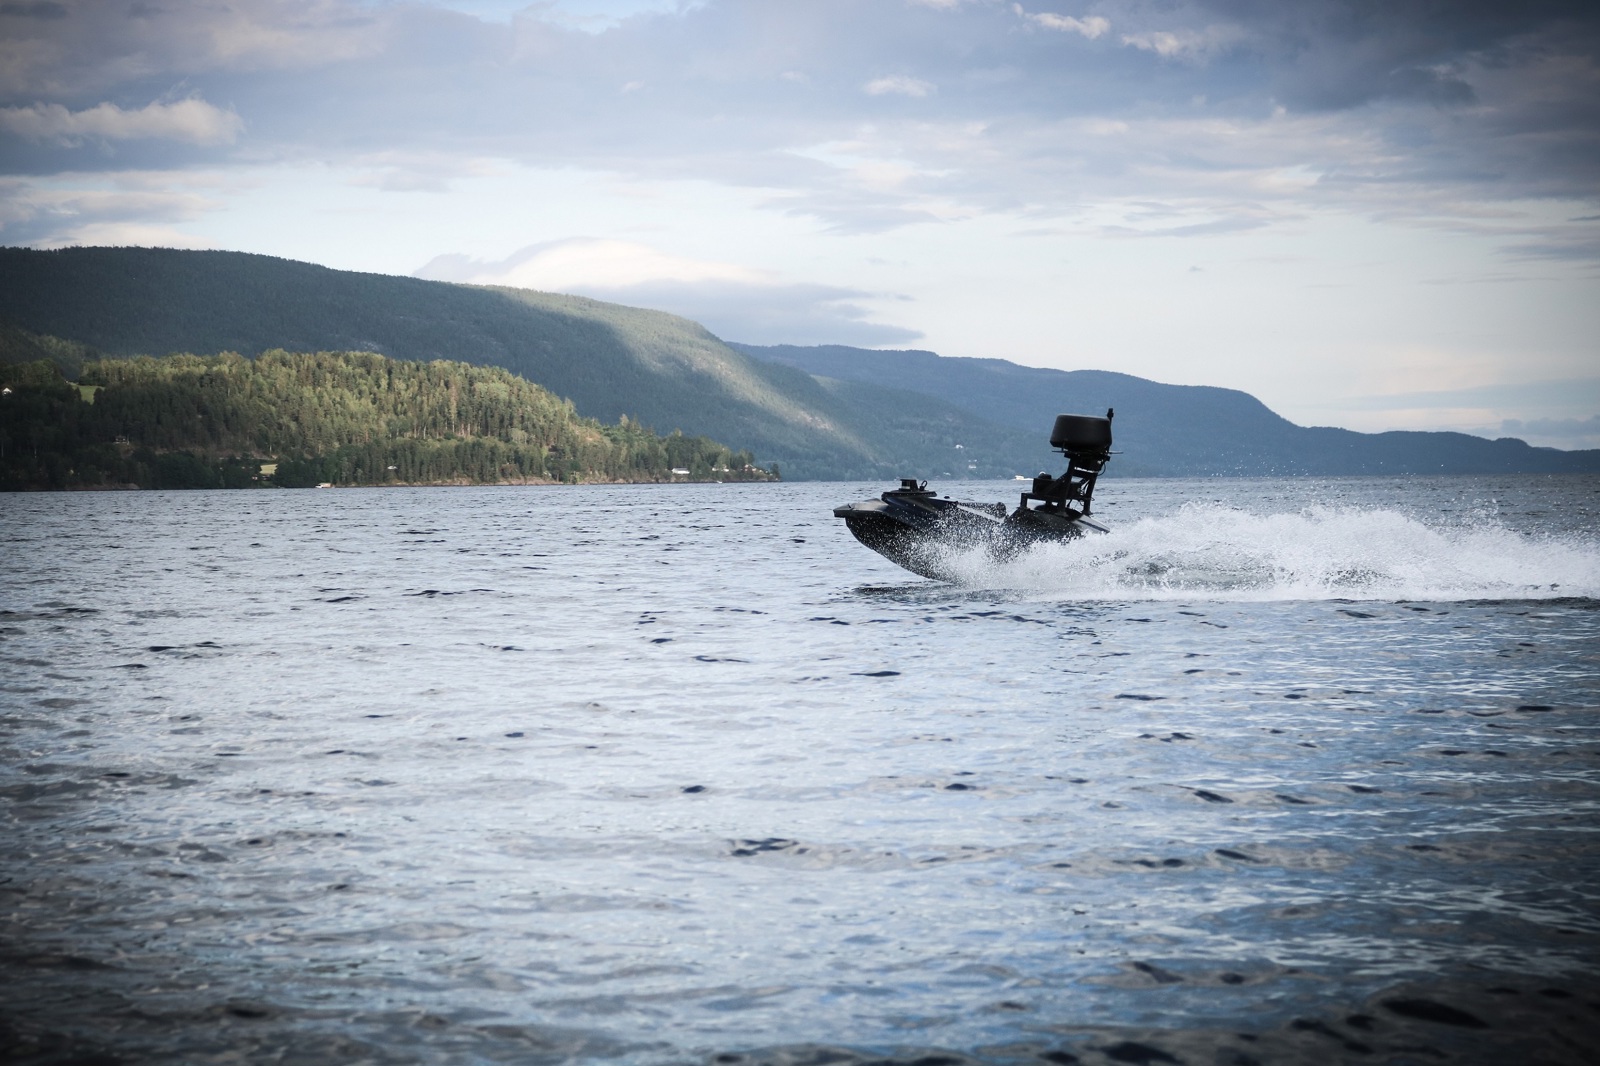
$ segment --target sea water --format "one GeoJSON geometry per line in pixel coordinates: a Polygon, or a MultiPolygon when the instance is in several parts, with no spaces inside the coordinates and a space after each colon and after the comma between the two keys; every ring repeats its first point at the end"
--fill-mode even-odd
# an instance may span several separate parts
{"type": "MultiPolygon", "coordinates": [[[[32,494],[0,496],[0,922],[0,1036],[37,1061],[520,1062],[826,1062],[888,1057],[935,1062],[1471,1061],[1477,1052],[1582,1062],[1600,1027],[1600,778],[1600,478],[1105,481],[1097,514],[1113,532],[996,564],[974,552],[958,585],[916,579],[854,542],[830,509],[882,490],[865,484],[32,494]]],[[[940,488],[964,499],[1007,500],[1017,488],[993,481],[940,488]]]]}

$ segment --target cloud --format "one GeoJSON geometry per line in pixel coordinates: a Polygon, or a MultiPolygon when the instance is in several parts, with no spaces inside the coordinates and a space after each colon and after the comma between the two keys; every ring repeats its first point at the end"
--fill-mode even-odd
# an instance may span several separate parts
{"type": "Polygon", "coordinates": [[[45,0],[36,0],[36,2],[14,2],[0,3],[0,16],[49,20],[68,18],[68,11],[62,4],[45,0]]]}
{"type": "MultiPolygon", "coordinates": [[[[125,0],[60,0],[67,17],[41,17],[44,6],[10,3],[0,11],[0,173],[40,175],[91,170],[316,162],[343,167],[398,153],[600,171],[649,180],[690,179],[769,190],[772,210],[803,213],[842,233],[1000,213],[1064,217],[1122,197],[1209,201],[1213,216],[1227,213],[1245,190],[1284,219],[1329,206],[1385,218],[1468,219],[1461,206],[1539,197],[1594,202],[1600,175],[1600,16],[1573,2],[1367,5],[1353,0],[1255,0],[1096,0],[1090,12],[1037,11],[999,2],[908,3],[903,0],[711,0],[693,5],[641,2],[593,33],[564,21],[578,6],[529,4],[500,22],[425,4],[327,0],[193,0],[164,6],[125,0]],[[1114,32],[1122,47],[1077,48],[1062,62],[1062,35],[1109,42],[1114,32]],[[848,159],[816,156],[814,145],[856,144],[848,159]],[[176,86],[193,95],[186,102],[145,104],[176,86]]],[[[372,179],[384,188],[446,188],[443,179],[396,168],[372,179]]],[[[1586,256],[1586,242],[1537,239],[1518,255],[1586,256]]]]}
{"type": "Polygon", "coordinates": [[[36,143],[75,146],[91,139],[117,140],[160,139],[203,145],[233,143],[244,128],[238,114],[220,109],[195,97],[168,104],[155,102],[136,110],[125,110],[109,102],[79,111],[71,111],[59,104],[37,104],[27,107],[0,107],[0,130],[36,143]]]}
{"type": "Polygon", "coordinates": [[[423,153],[397,151],[378,153],[355,161],[361,172],[350,180],[350,184],[392,192],[420,192],[443,193],[453,191],[456,180],[490,175],[503,168],[491,160],[459,157],[440,153],[423,153]]]}
{"type": "Polygon", "coordinates": [[[1030,22],[1043,28],[1078,34],[1090,40],[1095,40],[1110,30],[1111,24],[1106,18],[1099,16],[1091,16],[1080,18],[1047,12],[1035,13],[1028,13],[1019,5],[1015,5],[1014,10],[1030,22]]]}
{"type": "Polygon", "coordinates": [[[1138,49],[1152,52],[1164,58],[1205,59],[1246,38],[1247,34],[1240,27],[1212,25],[1198,30],[1152,31],[1123,35],[1121,39],[1123,44],[1138,49]]]}
{"type": "Polygon", "coordinates": [[[1506,419],[1501,422],[1500,429],[1503,435],[1520,438],[1538,446],[1590,449],[1600,448],[1600,414],[1586,419],[1567,418],[1563,419],[1542,418],[1525,420],[1517,419],[1506,419]]]}
{"type": "Polygon", "coordinates": [[[184,0],[175,4],[137,0],[63,0],[52,4],[10,3],[0,6],[0,93],[18,103],[41,100],[79,106],[99,100],[118,98],[124,90],[142,89],[146,99],[190,78],[232,82],[265,72],[315,70],[392,51],[406,42],[391,31],[403,25],[417,29],[454,16],[418,5],[403,13],[376,11],[358,0],[251,0],[246,4],[221,0],[184,0]],[[23,12],[60,8],[61,16],[29,16],[23,12]]]}
{"type": "Polygon", "coordinates": [[[572,294],[665,311],[698,321],[721,338],[749,343],[839,343],[868,346],[903,343],[920,339],[921,332],[870,321],[870,311],[860,302],[877,298],[871,293],[840,287],[788,281],[770,272],[726,263],[675,256],[643,244],[614,240],[575,238],[529,246],[499,261],[486,261],[460,255],[440,255],[415,272],[416,277],[462,283],[506,286],[572,294]]]}
{"type": "Polygon", "coordinates": [[[39,243],[36,247],[47,248],[81,246],[128,246],[211,250],[215,245],[211,242],[170,226],[165,226],[142,222],[116,222],[88,223],[80,226],[72,232],[69,238],[39,243]]]}
{"type": "Polygon", "coordinates": [[[1136,227],[1116,225],[1102,227],[1101,232],[1108,236],[1148,238],[1155,237],[1201,237],[1242,232],[1264,228],[1271,223],[1263,217],[1236,216],[1174,226],[1156,227],[1136,227]]]}
{"type": "Polygon", "coordinates": [[[1414,391],[1359,397],[1341,401],[1342,405],[1351,409],[1372,410],[1467,409],[1520,408],[1524,410],[1537,409],[1545,411],[1544,418],[1565,417],[1574,407],[1580,410],[1600,407],[1600,376],[1531,382],[1506,382],[1455,389],[1414,391]]]}
{"type": "Polygon", "coordinates": [[[127,182],[96,176],[65,186],[46,187],[18,179],[0,179],[0,242],[13,245],[59,246],[90,243],[157,243],[168,246],[196,247],[202,245],[173,228],[173,224],[189,221],[218,206],[216,199],[185,185],[184,179],[174,175],[170,184],[133,177],[127,182]]]}
{"type": "MultiPolygon", "coordinates": [[[[1600,409],[1600,377],[1571,377],[1529,381],[1515,378],[1528,369],[1521,360],[1497,373],[1489,365],[1481,368],[1500,381],[1468,387],[1347,396],[1331,396],[1304,406],[1301,420],[1316,424],[1335,424],[1370,432],[1404,429],[1461,432],[1488,438],[1515,437],[1537,447],[1573,448],[1600,448],[1600,415],[1589,414],[1600,409]]],[[[1457,376],[1450,373],[1451,366],[1460,367],[1459,357],[1422,368],[1421,379],[1457,376]]]]}
{"type": "Polygon", "coordinates": [[[867,94],[875,96],[892,94],[918,98],[926,97],[935,91],[935,86],[928,82],[904,75],[893,75],[876,78],[866,83],[862,88],[867,94]]]}

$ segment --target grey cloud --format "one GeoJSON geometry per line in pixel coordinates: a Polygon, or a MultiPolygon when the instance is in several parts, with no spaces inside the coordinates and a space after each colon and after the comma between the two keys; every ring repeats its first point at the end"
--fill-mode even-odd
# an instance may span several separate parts
{"type": "Polygon", "coordinates": [[[899,197],[869,194],[858,190],[837,188],[837,183],[827,182],[821,189],[799,196],[791,196],[769,202],[769,206],[795,217],[812,217],[822,220],[829,231],[842,234],[860,234],[882,232],[913,224],[938,222],[940,218],[927,209],[909,204],[899,197]]]}
{"type": "Polygon", "coordinates": [[[0,181],[0,240],[8,244],[58,243],[70,239],[76,234],[104,226],[163,224],[188,220],[202,214],[210,205],[205,196],[195,192],[145,189],[47,191],[15,179],[0,181]]]}
{"type": "Polygon", "coordinates": [[[1410,67],[1390,71],[1383,85],[1383,94],[1391,97],[1422,100],[1442,106],[1463,106],[1476,102],[1476,94],[1472,87],[1458,76],[1438,70],[1410,67]]]}
{"type": "Polygon", "coordinates": [[[1582,0],[1533,0],[1509,4],[1499,0],[1454,0],[1448,3],[1364,3],[1359,0],[1299,0],[1287,4],[1270,0],[1198,0],[1191,9],[1248,28],[1255,49],[1270,73],[1276,94],[1291,105],[1315,109],[1351,108],[1386,97],[1419,98],[1436,103],[1460,103],[1470,99],[1471,87],[1461,80],[1455,67],[1470,56],[1492,63],[1516,63],[1516,50],[1543,36],[1542,46],[1553,44],[1552,31],[1593,58],[1596,17],[1593,5],[1582,0]]]}
{"type": "Polygon", "coordinates": [[[1492,438],[1506,436],[1519,438],[1534,446],[1565,448],[1600,448],[1600,416],[1590,413],[1600,409],[1600,376],[1538,382],[1514,382],[1460,389],[1425,391],[1329,401],[1325,409],[1338,411],[1342,417],[1354,412],[1394,411],[1399,412],[1434,411],[1448,417],[1475,419],[1471,421],[1450,423],[1430,422],[1430,428],[1447,428],[1492,438]],[[1514,412],[1518,417],[1503,417],[1514,412]]]}
{"type": "Polygon", "coordinates": [[[1266,218],[1237,216],[1184,225],[1154,228],[1138,228],[1123,226],[1105,226],[1100,231],[1110,236],[1143,238],[1166,237],[1200,237],[1221,234],[1242,232],[1267,227],[1270,223],[1266,218]]]}
{"type": "Polygon", "coordinates": [[[0,17],[7,17],[52,20],[67,18],[68,11],[62,4],[45,0],[37,0],[39,2],[23,3],[12,2],[0,4],[0,17]]]}
{"type": "Polygon", "coordinates": [[[1585,440],[1600,444],[1600,414],[1586,419],[1532,419],[1528,420],[1508,419],[1502,421],[1502,431],[1508,435],[1519,436],[1529,436],[1546,439],[1585,440]]]}
{"type": "Polygon", "coordinates": [[[1600,408],[1600,378],[1590,377],[1541,382],[1522,382],[1448,390],[1424,391],[1365,397],[1341,402],[1341,406],[1354,410],[1383,410],[1481,408],[1515,408],[1557,411],[1578,408],[1600,408]]]}
{"type": "MultiPolygon", "coordinates": [[[[421,5],[366,6],[351,0],[198,0],[161,13],[118,0],[71,0],[62,18],[7,18],[7,62],[0,65],[0,106],[142,109],[182,88],[243,119],[238,143],[188,147],[161,158],[166,165],[312,160],[346,162],[395,153],[498,156],[540,165],[592,167],[639,175],[703,178],[785,190],[770,206],[816,217],[839,231],[866,232],[983,209],[1059,214],[1096,197],[1178,196],[1210,213],[1241,198],[1240,182],[1272,168],[1307,167],[1323,176],[1301,188],[1251,191],[1262,200],[1364,206],[1376,211],[1435,210],[1437,189],[1468,198],[1595,197],[1600,191],[1600,100],[1590,90],[1600,71],[1600,18],[1586,5],[1559,2],[1372,5],[1351,0],[1194,0],[1087,3],[1073,18],[1104,18],[1111,28],[1094,36],[1042,28],[1006,4],[909,5],[899,0],[716,0],[672,14],[641,14],[593,34],[541,19],[536,5],[503,25],[421,5]],[[1212,44],[1169,54],[1122,43],[1160,34],[1212,44]],[[903,162],[905,180],[877,183],[851,160],[903,162]],[[1126,134],[1095,133],[1085,122],[1124,124],[1126,134]],[[902,91],[863,92],[876,82],[902,91]]],[[[63,147],[0,137],[0,171],[15,174],[157,165],[146,145],[63,147]]],[[[394,172],[381,179],[402,184],[432,179],[394,172]]]]}
{"type": "MultiPolygon", "coordinates": [[[[0,93],[6,103],[60,103],[75,108],[109,102],[142,107],[191,77],[222,85],[252,73],[305,71],[381,54],[390,43],[383,16],[349,0],[256,0],[244,5],[221,0],[190,0],[161,8],[127,0],[64,0],[65,17],[46,20],[4,20],[5,62],[0,65],[0,93]]],[[[413,22],[424,14],[420,11],[399,22],[413,22]]]]}
{"type": "Polygon", "coordinates": [[[1545,240],[1511,242],[1506,244],[1502,250],[1518,258],[1533,260],[1558,260],[1586,262],[1600,262],[1600,234],[1552,234],[1545,240]]]}
{"type": "Polygon", "coordinates": [[[28,141],[71,147],[90,141],[141,140],[169,140],[201,144],[234,143],[242,127],[238,116],[193,97],[170,103],[153,103],[142,109],[126,110],[109,103],[74,112],[59,104],[37,105],[30,107],[0,107],[0,130],[28,141]]]}
{"type": "Polygon", "coordinates": [[[1552,447],[1566,449],[1600,449],[1600,414],[1586,419],[1563,419],[1541,418],[1523,420],[1507,419],[1501,422],[1499,434],[1519,438],[1534,446],[1552,447]]]}

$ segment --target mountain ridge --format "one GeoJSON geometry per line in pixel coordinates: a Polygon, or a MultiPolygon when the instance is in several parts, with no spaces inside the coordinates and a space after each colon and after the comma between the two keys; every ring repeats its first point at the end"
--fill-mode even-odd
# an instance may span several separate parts
{"type": "Polygon", "coordinates": [[[0,323],[54,338],[58,363],[87,349],[124,357],[138,354],[371,350],[401,360],[448,360],[507,369],[573,402],[581,415],[609,423],[626,416],[664,433],[677,429],[752,451],[760,464],[779,462],[787,480],[882,478],[909,476],[1009,477],[1056,464],[1046,438],[1055,413],[1117,407],[1118,458],[1114,474],[1163,476],[1600,470],[1600,451],[1571,453],[1450,434],[1376,435],[1295,426],[1246,393],[1207,386],[1167,385],[1111,371],[1055,371],[1006,362],[827,346],[810,349],[728,344],[687,318],[582,297],[349,271],[241,252],[79,247],[47,251],[0,247],[0,323]]]}
{"type": "Polygon", "coordinates": [[[806,374],[755,362],[732,350],[696,323],[670,315],[573,296],[346,271],[247,253],[131,248],[72,248],[49,251],[0,248],[0,317],[27,330],[82,343],[110,355],[237,352],[251,356],[273,349],[310,352],[368,350],[406,360],[446,359],[506,368],[574,402],[582,414],[610,423],[625,415],[664,431],[717,425],[720,439],[748,441],[779,460],[828,465],[870,464],[870,449],[852,426],[838,424],[845,412],[813,409],[823,396],[806,374]]]}
{"type": "Polygon", "coordinates": [[[1516,438],[1488,439],[1460,433],[1431,431],[1394,431],[1372,434],[1332,427],[1302,427],[1284,418],[1247,392],[1214,386],[1169,385],[1113,371],[1037,369],[994,358],[947,357],[921,350],[860,349],[847,346],[761,346],[733,344],[747,354],[815,374],[881,386],[915,380],[916,390],[1002,425],[1047,426],[1062,409],[1058,397],[1071,396],[1080,414],[1115,408],[1119,474],[1156,472],[1165,476],[1354,475],[1420,473],[1550,473],[1600,470],[1600,450],[1572,451],[1534,447],[1516,438]]]}

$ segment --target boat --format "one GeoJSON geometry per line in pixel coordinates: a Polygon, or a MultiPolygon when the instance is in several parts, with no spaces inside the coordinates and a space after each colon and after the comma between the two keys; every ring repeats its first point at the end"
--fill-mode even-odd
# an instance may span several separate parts
{"type": "Polygon", "coordinates": [[[996,561],[1008,559],[1036,544],[1070,541],[1090,533],[1108,533],[1107,527],[1092,519],[1092,497],[1097,479],[1111,456],[1113,410],[1108,409],[1104,417],[1060,414],[1051,429],[1050,444],[1067,458],[1067,470],[1057,478],[1042,471],[1021,495],[1016,509],[1009,512],[1005,504],[955,500],[928,489],[926,481],[902,477],[899,488],[884,492],[879,498],[838,506],[833,512],[862,544],[909,571],[930,579],[952,581],[958,579],[953,560],[980,548],[996,561]]]}

